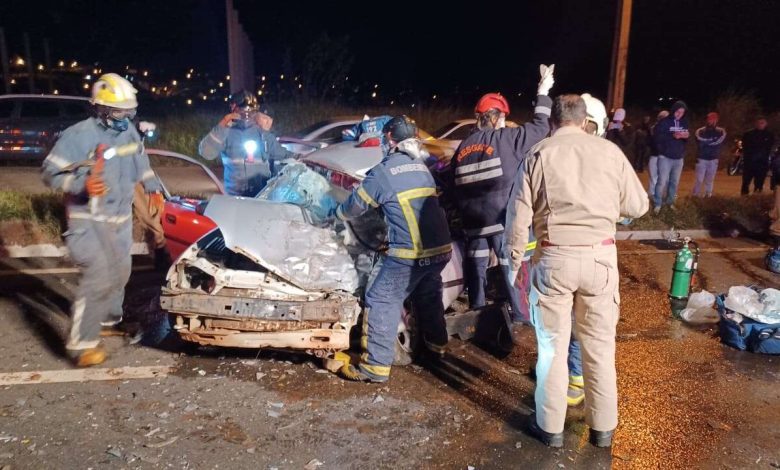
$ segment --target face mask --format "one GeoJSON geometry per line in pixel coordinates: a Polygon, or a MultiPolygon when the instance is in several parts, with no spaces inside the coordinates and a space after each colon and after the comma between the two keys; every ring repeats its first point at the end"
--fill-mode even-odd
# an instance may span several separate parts
{"type": "Polygon", "coordinates": [[[110,129],[120,132],[124,132],[129,128],[130,122],[130,118],[119,119],[119,120],[112,118],[108,118],[107,123],[110,129]]]}

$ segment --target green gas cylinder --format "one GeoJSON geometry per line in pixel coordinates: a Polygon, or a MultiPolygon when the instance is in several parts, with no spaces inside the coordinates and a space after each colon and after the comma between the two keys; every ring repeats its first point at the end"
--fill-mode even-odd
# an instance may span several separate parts
{"type": "Polygon", "coordinates": [[[687,237],[683,240],[683,246],[676,254],[675,258],[669,295],[672,305],[672,311],[676,315],[684,308],[690,293],[691,284],[693,276],[697,268],[699,251],[698,246],[687,237]],[[692,251],[689,245],[693,245],[694,249],[692,251]]]}

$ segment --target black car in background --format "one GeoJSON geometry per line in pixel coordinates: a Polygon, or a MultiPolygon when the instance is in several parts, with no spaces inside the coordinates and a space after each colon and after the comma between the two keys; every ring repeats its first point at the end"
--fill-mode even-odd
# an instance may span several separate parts
{"type": "Polygon", "coordinates": [[[83,97],[51,95],[15,95],[0,95],[0,162],[21,161],[40,161],[46,156],[61,132],[73,124],[90,116],[92,112],[88,99],[83,97]]]}

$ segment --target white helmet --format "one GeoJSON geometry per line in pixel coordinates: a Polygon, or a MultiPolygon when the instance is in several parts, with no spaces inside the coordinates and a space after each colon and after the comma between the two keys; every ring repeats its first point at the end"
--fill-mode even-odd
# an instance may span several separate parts
{"type": "Polygon", "coordinates": [[[603,102],[588,93],[581,95],[586,104],[587,120],[597,125],[597,135],[603,137],[605,133],[608,122],[608,116],[603,102]]]}
{"type": "Polygon", "coordinates": [[[132,109],[137,108],[138,104],[136,98],[137,90],[133,87],[129,81],[114,73],[108,73],[101,76],[95,83],[92,88],[92,93],[90,102],[94,105],[101,105],[113,108],[122,109],[132,109]]]}

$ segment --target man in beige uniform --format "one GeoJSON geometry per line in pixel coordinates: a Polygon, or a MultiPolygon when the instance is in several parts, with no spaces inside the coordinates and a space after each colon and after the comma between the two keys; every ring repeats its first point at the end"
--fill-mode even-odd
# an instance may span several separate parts
{"type": "Polygon", "coordinates": [[[552,109],[553,135],[531,148],[523,165],[524,169],[513,205],[514,219],[511,223],[508,241],[513,265],[521,263],[528,237],[528,228],[532,224],[540,248],[535,252],[531,277],[532,289],[538,303],[531,320],[535,327],[538,344],[536,403],[536,414],[531,420],[530,431],[547,445],[561,448],[567,404],[567,351],[572,328],[571,313],[573,308],[575,317],[574,328],[582,347],[585,388],[586,420],[591,429],[591,441],[600,448],[610,446],[613,431],[617,425],[617,393],[615,363],[615,332],[619,314],[617,255],[614,238],[616,222],[623,217],[638,218],[650,208],[647,195],[625,155],[613,143],[585,132],[586,104],[579,95],[564,95],[556,98],[552,109]]]}

